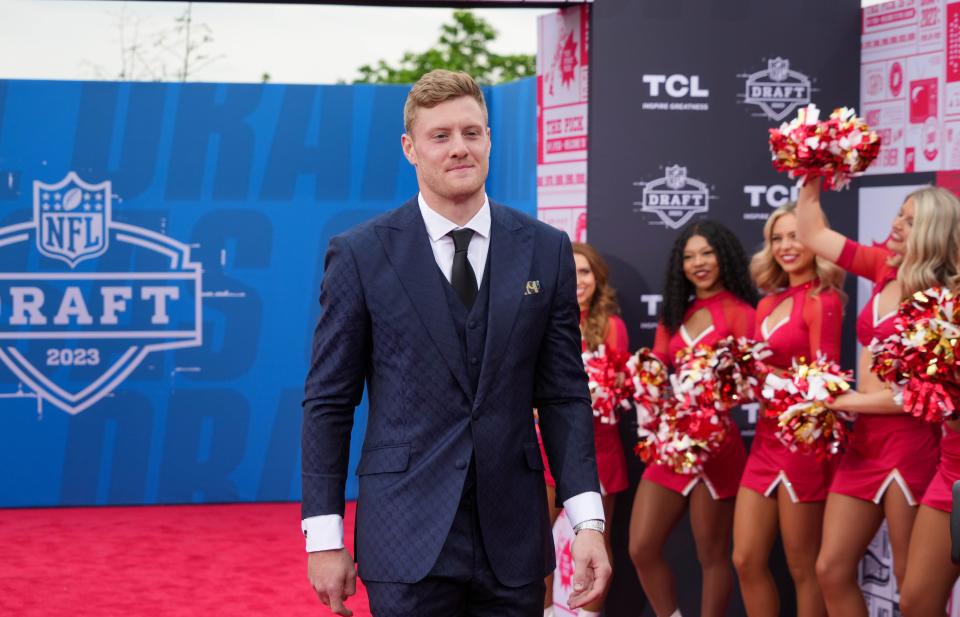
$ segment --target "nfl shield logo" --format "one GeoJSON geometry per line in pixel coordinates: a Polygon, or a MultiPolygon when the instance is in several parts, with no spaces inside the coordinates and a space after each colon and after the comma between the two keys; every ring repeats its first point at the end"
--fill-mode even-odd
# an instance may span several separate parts
{"type": "Polygon", "coordinates": [[[107,181],[94,185],[83,181],[74,172],[70,172],[62,181],[50,185],[39,181],[34,181],[34,213],[37,226],[36,242],[40,253],[48,257],[64,261],[72,268],[82,261],[102,255],[108,247],[108,232],[111,208],[111,182],[107,181]]]}
{"type": "Polygon", "coordinates": [[[778,57],[768,61],[768,73],[771,79],[776,82],[780,82],[785,81],[789,73],[789,60],[778,57]]]}
{"type": "Polygon", "coordinates": [[[665,168],[665,177],[666,185],[671,189],[676,190],[681,188],[686,184],[687,168],[677,165],[665,168]]]}

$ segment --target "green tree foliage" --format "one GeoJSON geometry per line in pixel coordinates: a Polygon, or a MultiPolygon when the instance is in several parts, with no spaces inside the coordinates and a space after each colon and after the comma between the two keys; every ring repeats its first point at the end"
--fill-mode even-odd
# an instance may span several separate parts
{"type": "Polygon", "coordinates": [[[536,56],[523,54],[499,55],[489,50],[489,44],[497,37],[497,32],[487,21],[467,10],[459,10],[453,12],[453,22],[442,25],[439,39],[433,47],[421,53],[406,52],[396,65],[392,66],[382,59],[373,66],[367,64],[358,68],[360,75],[353,83],[412,83],[425,73],[438,68],[466,72],[474,77],[481,84],[497,84],[535,75],[536,68],[536,56]]]}

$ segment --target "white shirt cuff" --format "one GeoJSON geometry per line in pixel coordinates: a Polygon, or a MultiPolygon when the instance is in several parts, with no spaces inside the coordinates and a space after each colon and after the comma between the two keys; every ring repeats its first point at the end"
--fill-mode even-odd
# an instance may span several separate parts
{"type": "Polygon", "coordinates": [[[573,527],[584,521],[593,519],[605,521],[603,506],[600,493],[596,492],[584,492],[567,499],[563,503],[566,515],[573,527]]]}
{"type": "Polygon", "coordinates": [[[301,527],[306,540],[306,552],[312,552],[344,548],[343,537],[343,518],[336,514],[312,516],[302,520],[301,527]]]}

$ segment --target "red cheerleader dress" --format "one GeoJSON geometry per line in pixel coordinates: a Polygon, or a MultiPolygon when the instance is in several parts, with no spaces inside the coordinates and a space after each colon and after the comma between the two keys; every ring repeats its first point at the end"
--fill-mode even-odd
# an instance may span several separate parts
{"type": "MultiPolygon", "coordinates": [[[[794,359],[814,360],[820,352],[830,360],[839,361],[842,324],[842,301],[838,292],[832,289],[814,293],[819,282],[815,280],[764,297],[758,307],[755,339],[767,341],[773,354],[766,360],[767,364],[779,369],[789,369],[794,359]],[[788,315],[777,323],[771,323],[771,314],[777,306],[786,301],[792,301],[792,307],[788,315]]],[[[757,423],[756,433],[741,482],[742,486],[769,497],[779,484],[783,485],[794,503],[824,501],[826,497],[834,466],[831,460],[818,460],[815,454],[792,452],[776,437],[777,420],[760,416],[757,423]]]]}
{"type": "MultiPolygon", "coordinates": [[[[917,499],[923,495],[936,470],[938,457],[939,427],[908,414],[861,414],[856,418],[847,448],[842,457],[830,488],[830,492],[880,503],[885,492],[892,482],[897,483],[911,505],[917,505],[917,499]]],[[[874,281],[874,292],[857,319],[857,338],[864,347],[875,338],[882,340],[894,333],[894,312],[880,316],[879,311],[879,294],[887,284],[896,279],[897,270],[886,263],[892,254],[884,248],[864,246],[848,239],[837,263],[847,271],[874,281]]]]}
{"type": "Polygon", "coordinates": [[[922,504],[948,513],[952,511],[952,487],[954,482],[960,479],[960,433],[944,423],[943,430],[943,436],[940,443],[940,457],[936,472],[923,496],[922,504]]]}
{"type": "MultiPolygon", "coordinates": [[[[674,368],[674,360],[678,351],[700,344],[712,345],[729,336],[751,336],[755,314],[755,309],[726,290],[706,299],[696,299],[687,310],[684,316],[684,322],[701,309],[707,309],[711,316],[711,324],[694,339],[682,324],[671,336],[663,324],[658,325],[653,352],[670,368],[674,368]]],[[[746,459],[746,451],[740,432],[735,430],[729,433],[718,449],[704,464],[703,472],[698,474],[679,474],[670,467],[655,463],[648,464],[641,479],[652,482],[678,493],[687,496],[700,481],[704,483],[715,501],[735,497],[746,459]]]]}

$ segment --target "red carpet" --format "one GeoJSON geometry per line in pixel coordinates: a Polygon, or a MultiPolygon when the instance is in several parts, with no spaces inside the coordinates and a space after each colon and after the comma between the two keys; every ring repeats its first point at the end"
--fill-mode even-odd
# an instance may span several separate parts
{"type": "MultiPolygon", "coordinates": [[[[331,614],[319,602],[306,579],[306,555],[299,527],[299,503],[196,506],[108,507],[0,510],[0,615],[22,617],[113,617],[262,616],[277,617],[314,617],[331,614]]],[[[365,591],[358,583],[358,594],[346,602],[356,617],[370,617],[365,591]]],[[[349,502],[345,527],[348,544],[352,545],[354,504],[349,502]]]]}

